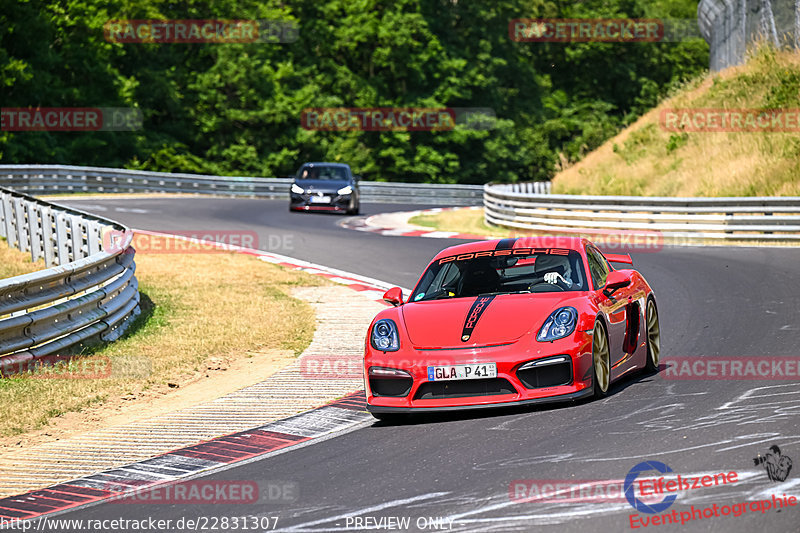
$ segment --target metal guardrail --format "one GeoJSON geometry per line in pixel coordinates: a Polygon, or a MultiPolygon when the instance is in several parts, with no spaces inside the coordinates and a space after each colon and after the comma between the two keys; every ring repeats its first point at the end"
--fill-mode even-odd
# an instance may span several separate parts
{"type": "Polygon", "coordinates": [[[43,357],[61,353],[66,349],[95,337],[109,342],[118,339],[140,311],[138,285],[135,275],[134,250],[130,245],[132,234],[128,228],[110,220],[77,210],[46,202],[12,190],[0,188],[0,236],[6,239],[8,245],[31,254],[33,260],[44,259],[47,268],[37,272],[0,280],[0,373],[14,372],[43,357]],[[104,239],[111,231],[125,239],[104,250],[104,239]]]}
{"type": "Polygon", "coordinates": [[[503,227],[549,233],[637,232],[657,232],[662,236],[681,242],[716,240],[770,241],[800,241],[800,197],[686,198],[611,196],[546,195],[527,192],[521,184],[507,185],[489,185],[484,188],[485,219],[487,223],[503,227]]]}
{"type": "MultiPolygon", "coordinates": [[[[74,193],[135,193],[148,192],[205,194],[227,196],[240,196],[277,199],[287,198],[291,180],[286,178],[230,177],[168,173],[106,168],[49,165],[0,165],[0,185],[35,194],[74,193]]],[[[362,202],[455,206],[481,205],[483,196],[483,185],[421,184],[386,182],[361,181],[359,186],[362,202]]]]}

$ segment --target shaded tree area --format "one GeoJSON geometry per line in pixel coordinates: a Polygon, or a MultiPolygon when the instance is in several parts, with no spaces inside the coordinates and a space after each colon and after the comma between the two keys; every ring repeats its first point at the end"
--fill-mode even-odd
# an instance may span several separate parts
{"type": "Polygon", "coordinates": [[[451,0],[406,0],[178,1],[138,0],[0,0],[0,107],[136,107],[144,114],[142,130],[121,132],[0,132],[0,163],[43,163],[120,167],[227,175],[281,176],[292,173],[304,160],[346,161],[367,179],[419,182],[474,183],[549,179],[559,166],[576,161],[656,103],[674,85],[705,70],[709,49],[702,39],[657,43],[517,43],[508,36],[511,18],[656,17],[694,19],[696,0],[587,0],[583,1],[509,0],[470,2],[451,0]],[[128,44],[106,41],[102,28],[111,19],[257,19],[295,21],[298,39],[292,43],[194,44],[128,44]],[[310,131],[301,127],[302,110],[323,107],[469,107],[494,109],[497,118],[493,128],[481,130],[459,126],[449,131],[310,131]]]}

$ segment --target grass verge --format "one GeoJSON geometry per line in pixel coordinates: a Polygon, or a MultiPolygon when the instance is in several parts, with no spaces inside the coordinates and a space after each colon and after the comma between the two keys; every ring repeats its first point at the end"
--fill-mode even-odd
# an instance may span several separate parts
{"type": "MultiPolygon", "coordinates": [[[[248,256],[231,253],[199,254],[137,254],[136,260],[143,312],[128,334],[116,342],[93,348],[78,361],[85,366],[97,361],[111,361],[111,377],[82,377],[82,373],[59,372],[59,376],[31,374],[0,379],[0,437],[22,434],[45,426],[56,417],[98,405],[114,407],[141,396],[144,391],[162,394],[207,376],[209,368],[224,367],[229,362],[277,351],[288,351],[298,356],[311,341],[315,327],[314,311],[309,305],[290,296],[289,292],[293,287],[321,285],[326,281],[301,272],[289,271],[248,256]],[[137,365],[138,372],[116,372],[132,363],[137,365]]],[[[3,275],[22,273],[26,266],[24,257],[0,244],[0,262],[3,275]]]]}
{"type": "Polygon", "coordinates": [[[456,209],[430,214],[417,215],[409,219],[409,223],[437,230],[437,231],[454,232],[484,236],[509,237],[512,231],[485,224],[483,209],[456,209]]]}
{"type": "Polygon", "coordinates": [[[574,194],[666,196],[800,196],[800,135],[795,131],[791,133],[763,132],[669,132],[660,124],[661,112],[668,109],[787,110],[800,108],[800,52],[780,52],[763,46],[743,65],[706,75],[655,108],[575,165],[557,174],[553,179],[553,194],[574,194]]]}
{"type": "Polygon", "coordinates": [[[6,240],[0,237],[0,279],[21,275],[37,271],[45,268],[44,261],[40,260],[35,263],[31,261],[31,257],[29,253],[24,253],[12,248],[8,247],[6,240]]]}

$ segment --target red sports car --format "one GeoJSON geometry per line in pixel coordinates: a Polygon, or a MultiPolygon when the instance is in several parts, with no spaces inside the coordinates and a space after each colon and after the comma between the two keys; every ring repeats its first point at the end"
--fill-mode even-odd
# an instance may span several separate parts
{"type": "Polygon", "coordinates": [[[442,250],[430,263],[406,302],[399,287],[388,290],[383,298],[395,306],[379,313],[371,324],[366,338],[364,371],[368,411],[382,420],[395,414],[572,400],[588,396],[605,397],[612,382],[640,369],[657,370],[660,350],[660,331],[656,301],[652,289],[638,271],[631,269],[614,270],[610,263],[633,263],[629,255],[602,254],[589,240],[578,238],[531,237],[467,243],[442,250]]]}

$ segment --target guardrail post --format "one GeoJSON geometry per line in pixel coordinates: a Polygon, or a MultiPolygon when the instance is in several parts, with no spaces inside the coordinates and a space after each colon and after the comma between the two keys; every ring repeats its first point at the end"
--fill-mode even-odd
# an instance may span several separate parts
{"type": "Polygon", "coordinates": [[[26,252],[30,250],[30,228],[29,221],[26,221],[27,211],[27,202],[20,199],[15,199],[15,206],[16,224],[18,232],[18,249],[21,251],[26,252]]]}
{"type": "Polygon", "coordinates": [[[102,226],[98,223],[93,221],[89,223],[87,231],[87,238],[88,254],[91,255],[102,251],[102,226]]]}
{"type": "Polygon", "coordinates": [[[54,221],[52,210],[50,207],[42,207],[40,210],[42,229],[42,237],[43,251],[45,260],[45,264],[48,268],[56,265],[57,264],[55,255],[53,233],[54,221]]]}
{"type": "Polygon", "coordinates": [[[55,213],[56,244],[57,250],[57,264],[62,265],[70,263],[68,241],[68,227],[67,229],[68,220],[66,215],[62,213],[55,213]]]}
{"type": "Polygon", "coordinates": [[[42,234],[38,215],[39,208],[32,201],[27,204],[27,213],[29,233],[30,243],[30,249],[32,262],[36,262],[41,256],[41,250],[42,246],[41,239],[42,234]]]}
{"type": "Polygon", "coordinates": [[[20,227],[17,213],[19,200],[16,198],[12,198],[10,204],[10,208],[8,220],[11,222],[10,228],[11,230],[8,234],[8,245],[21,250],[20,239],[21,228],[20,227]]]}
{"type": "Polygon", "coordinates": [[[85,224],[82,218],[76,215],[70,216],[70,223],[72,243],[72,260],[74,261],[85,257],[83,242],[84,228],[85,224]]]}
{"type": "Polygon", "coordinates": [[[9,195],[6,193],[0,193],[0,237],[3,237],[7,239],[10,232],[8,227],[10,214],[10,206],[9,195]]]}

